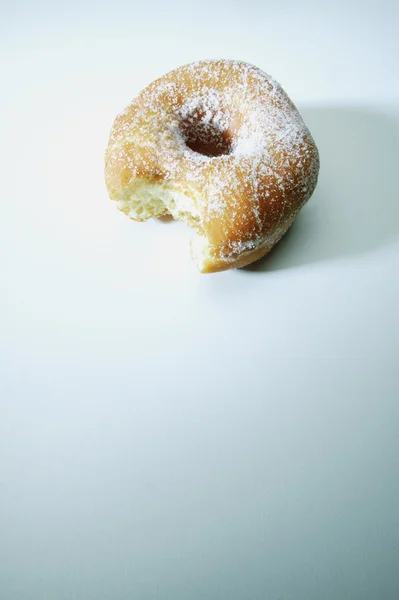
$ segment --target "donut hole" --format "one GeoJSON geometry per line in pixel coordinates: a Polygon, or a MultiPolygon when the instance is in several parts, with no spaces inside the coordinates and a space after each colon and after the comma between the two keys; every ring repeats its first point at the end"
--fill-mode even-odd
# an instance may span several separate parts
{"type": "Polygon", "coordinates": [[[228,128],[224,126],[223,120],[217,113],[209,115],[209,111],[202,110],[198,110],[185,116],[181,121],[180,126],[180,130],[186,145],[189,148],[194,152],[210,157],[216,157],[231,154],[233,147],[233,138],[231,133],[228,128]]]}

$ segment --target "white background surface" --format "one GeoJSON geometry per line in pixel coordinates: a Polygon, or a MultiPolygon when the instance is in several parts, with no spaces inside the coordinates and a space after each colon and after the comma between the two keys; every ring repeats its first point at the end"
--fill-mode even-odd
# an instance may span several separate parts
{"type": "Polygon", "coordinates": [[[0,600],[265,600],[396,600],[399,596],[399,282],[399,79],[397,75],[399,12],[395,2],[342,2],[326,8],[320,3],[226,2],[139,4],[134,1],[106,4],[2,3],[0,10],[0,161],[2,173],[0,236],[1,278],[0,411],[0,600]],[[318,189],[286,237],[269,257],[245,270],[202,276],[188,257],[189,232],[179,223],[134,224],[108,200],[103,181],[103,156],[112,119],[144,85],[180,64],[208,57],[240,58],[256,64],[278,79],[300,109],[320,148],[321,170],[318,189]]]}

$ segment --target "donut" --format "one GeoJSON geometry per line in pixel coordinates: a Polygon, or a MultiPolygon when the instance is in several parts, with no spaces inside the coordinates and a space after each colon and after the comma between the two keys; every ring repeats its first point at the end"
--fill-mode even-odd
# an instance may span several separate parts
{"type": "Polygon", "coordinates": [[[191,249],[201,272],[208,273],[243,267],[266,255],[286,232],[315,189],[319,170],[319,154],[314,141],[297,109],[279,84],[271,77],[256,67],[245,62],[233,60],[203,60],[179,67],[148,85],[113,122],[105,157],[105,181],[110,197],[124,213],[134,220],[143,221],[168,214],[192,227],[196,232],[191,249]]]}

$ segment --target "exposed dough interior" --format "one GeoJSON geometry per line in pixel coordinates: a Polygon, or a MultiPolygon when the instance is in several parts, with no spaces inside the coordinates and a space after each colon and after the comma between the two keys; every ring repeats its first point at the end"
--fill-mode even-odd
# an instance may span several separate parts
{"type": "Polygon", "coordinates": [[[201,227],[200,212],[197,208],[201,201],[198,194],[181,186],[168,182],[153,182],[142,179],[134,179],[129,186],[122,189],[117,199],[118,208],[132,219],[142,221],[170,214],[175,219],[183,222],[195,229],[197,234],[192,240],[191,247],[193,257],[197,260],[199,269],[201,269],[204,261],[208,257],[209,245],[207,240],[204,236],[201,227]]]}
{"type": "Polygon", "coordinates": [[[184,188],[171,183],[159,182],[153,182],[141,179],[134,179],[130,185],[124,188],[116,199],[118,204],[119,209],[133,219],[141,221],[145,221],[152,217],[157,217],[168,214],[171,214],[175,219],[183,221],[193,227],[198,228],[200,225],[200,214],[193,197],[193,193],[184,188]]]}

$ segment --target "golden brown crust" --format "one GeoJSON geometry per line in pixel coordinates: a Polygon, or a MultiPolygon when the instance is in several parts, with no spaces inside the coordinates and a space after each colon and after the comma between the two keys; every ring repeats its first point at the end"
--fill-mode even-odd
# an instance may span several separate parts
{"type": "MultiPolygon", "coordinates": [[[[318,152],[315,143],[295,107],[280,86],[270,77],[255,67],[241,61],[200,61],[179,68],[148,85],[114,122],[106,154],[106,182],[111,198],[120,201],[138,180],[182,191],[191,198],[198,215],[195,225],[207,241],[207,256],[201,268],[204,273],[244,266],[266,254],[285,232],[302,206],[310,197],[316,185],[319,166],[318,152]]],[[[132,219],[143,220],[142,216],[124,201],[119,205],[132,219]]]]}

